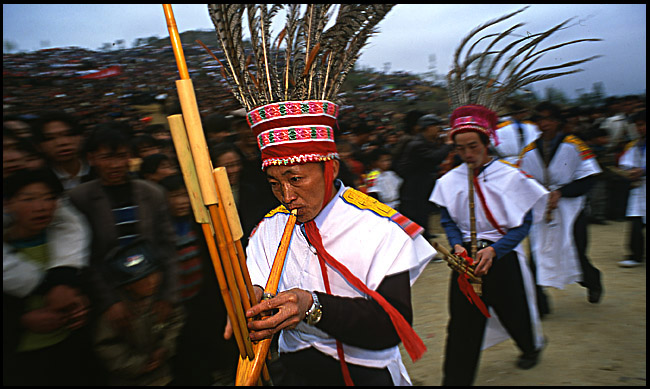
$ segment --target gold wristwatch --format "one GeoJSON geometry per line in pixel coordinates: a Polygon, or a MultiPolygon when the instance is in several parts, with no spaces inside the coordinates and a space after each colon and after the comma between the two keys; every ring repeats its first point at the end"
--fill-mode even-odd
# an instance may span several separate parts
{"type": "Polygon", "coordinates": [[[316,293],[312,291],[311,293],[313,301],[313,303],[310,308],[306,313],[304,321],[308,324],[312,326],[317,324],[320,320],[322,316],[322,307],[319,301],[318,297],[316,293]]]}

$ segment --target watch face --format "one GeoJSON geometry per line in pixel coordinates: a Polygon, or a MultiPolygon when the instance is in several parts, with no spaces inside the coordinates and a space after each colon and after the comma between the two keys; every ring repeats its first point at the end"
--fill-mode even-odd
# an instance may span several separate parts
{"type": "Polygon", "coordinates": [[[310,316],[308,320],[308,324],[310,325],[314,325],[318,323],[320,320],[322,315],[322,311],[319,307],[319,309],[315,310],[310,316]]]}

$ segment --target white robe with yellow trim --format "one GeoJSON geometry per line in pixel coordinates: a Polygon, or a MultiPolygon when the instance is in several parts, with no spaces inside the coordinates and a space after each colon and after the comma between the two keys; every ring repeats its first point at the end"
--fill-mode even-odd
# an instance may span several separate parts
{"type": "MultiPolygon", "coordinates": [[[[385,277],[409,270],[412,286],[426,265],[436,254],[435,250],[419,233],[412,238],[390,218],[396,211],[364,194],[342,185],[334,198],[314,219],[320,231],[325,249],[371,289],[375,291],[385,277]]],[[[280,292],[294,288],[326,292],[317,255],[300,230],[300,225],[295,225],[278,290],[280,292]]],[[[268,214],[251,236],[247,250],[247,263],[252,282],[263,287],[266,283],[288,217],[288,213],[277,210],[268,214]]],[[[370,350],[343,344],[346,362],[364,366],[388,369],[396,385],[411,385],[410,379],[402,361],[398,346],[382,350],[370,350]]],[[[311,347],[338,360],[335,338],[316,328],[301,322],[294,330],[282,330],[279,340],[279,353],[292,352],[311,347]]],[[[328,267],[328,274],[332,294],[345,297],[369,297],[354,288],[335,271],[328,267]]]]}
{"type": "MultiPolygon", "coordinates": [[[[535,260],[537,272],[537,284],[562,289],[566,285],[576,282],[582,281],[582,272],[574,240],[573,227],[576,219],[585,204],[586,195],[572,198],[561,197],[558,202],[558,206],[552,213],[552,220],[549,224],[544,220],[539,220],[532,225],[530,235],[531,247],[535,260]]],[[[545,182],[545,169],[542,156],[533,142],[523,152],[519,164],[522,169],[533,176],[539,182],[543,184],[551,191],[558,189],[576,180],[602,172],[589,148],[578,138],[572,135],[567,135],[559,146],[551,161],[547,171],[548,177],[545,182]]]]}
{"type": "MultiPolygon", "coordinates": [[[[628,199],[628,203],[626,211],[626,216],[631,217],[642,217],[643,223],[646,224],[646,175],[642,176],[638,186],[631,188],[628,199]]],[[[629,143],[619,160],[619,165],[621,169],[641,168],[646,169],[646,149],[637,146],[638,140],[629,143]]]]}
{"type": "Polygon", "coordinates": [[[525,146],[537,139],[541,133],[538,127],[533,122],[525,121],[520,123],[523,133],[523,141],[519,140],[520,135],[516,125],[512,119],[499,124],[496,130],[496,136],[498,140],[498,145],[494,138],[491,138],[492,146],[500,158],[512,163],[516,163],[520,154],[525,146]]]}
{"type": "MultiPolygon", "coordinates": [[[[504,160],[497,160],[488,165],[478,176],[479,184],[484,195],[487,206],[501,229],[505,231],[522,225],[526,214],[532,210],[533,220],[541,218],[548,192],[533,179],[527,176],[515,166],[504,160]]],[[[469,193],[468,168],[465,162],[439,178],[429,200],[445,208],[462,233],[463,242],[470,242],[469,193]]],[[[520,243],[515,249],[518,258],[529,308],[536,347],[541,347],[543,343],[543,336],[536,303],[535,284],[527,260],[523,244],[520,243]]],[[[477,239],[496,242],[503,236],[488,220],[484,209],[475,189],[474,198],[477,239]]],[[[508,334],[501,324],[495,311],[489,308],[491,318],[488,319],[482,348],[484,349],[509,338],[508,334]]]]}

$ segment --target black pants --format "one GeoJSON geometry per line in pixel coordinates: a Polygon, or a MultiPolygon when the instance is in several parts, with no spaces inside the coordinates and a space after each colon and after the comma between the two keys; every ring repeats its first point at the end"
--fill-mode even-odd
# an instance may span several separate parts
{"type": "Polygon", "coordinates": [[[588,242],[588,238],[587,227],[588,223],[585,211],[583,209],[578,216],[573,226],[574,240],[583,276],[583,280],[580,284],[589,289],[602,290],[601,277],[600,271],[592,265],[586,254],[588,242]]]}
{"type": "MultiPolygon", "coordinates": [[[[449,304],[450,318],[447,329],[447,338],[443,371],[444,375],[442,384],[447,386],[454,385],[470,386],[474,381],[479,362],[487,319],[462,293],[459,289],[457,279],[458,273],[454,271],[451,276],[449,304]]],[[[494,260],[488,274],[482,277],[482,299],[486,306],[494,309],[501,322],[522,352],[527,353],[535,350],[535,343],[529,308],[525,292],[523,280],[516,253],[512,252],[501,258],[494,260]]]]}
{"type": "MultiPolygon", "coordinates": [[[[322,353],[311,347],[297,352],[281,354],[279,360],[282,366],[282,372],[279,377],[272,377],[274,385],[285,386],[345,386],[342,374],[340,361],[322,353]]],[[[353,383],[358,386],[394,386],[393,381],[387,369],[380,369],[361,366],[348,363],[347,364],[353,383]]]]}
{"type": "Polygon", "coordinates": [[[629,235],[628,247],[631,253],[629,259],[639,262],[643,262],[643,258],[645,253],[645,244],[643,234],[643,230],[645,227],[642,217],[628,217],[630,223],[631,229],[629,235]]]}

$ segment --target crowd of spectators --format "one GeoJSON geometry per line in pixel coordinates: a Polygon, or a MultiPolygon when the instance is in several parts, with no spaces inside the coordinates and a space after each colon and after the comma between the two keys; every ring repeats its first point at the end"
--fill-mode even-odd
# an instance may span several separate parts
{"type": "MultiPolygon", "coordinates": [[[[24,171],[47,168],[54,173],[63,187],[55,192],[65,210],[80,218],[68,194],[78,203],[83,200],[85,217],[98,211],[93,197],[80,197],[78,187],[94,180],[105,185],[116,175],[107,164],[128,160],[128,179],[145,181],[142,190],[157,201],[165,200],[165,193],[186,196],[179,184],[179,166],[165,116],[180,112],[174,81],[178,78],[171,48],[140,47],[110,52],[96,52],[75,48],[52,49],[29,53],[3,55],[3,182],[14,182],[24,171]],[[98,143],[106,155],[98,154],[98,143]],[[110,130],[121,135],[105,135],[110,130]]],[[[422,196],[415,197],[414,190],[424,187],[429,195],[435,180],[459,162],[446,138],[448,111],[432,108],[427,111],[410,108],[408,103],[418,99],[412,78],[403,85],[384,87],[379,77],[376,82],[342,94],[343,103],[338,122],[336,138],[342,162],[340,176],[344,183],[379,198],[388,193],[391,202],[428,228],[427,218],[419,219],[418,212],[436,212],[423,198],[429,210],[421,211],[422,196]],[[398,186],[379,190],[379,183],[384,182],[398,186]],[[403,100],[402,111],[388,104],[403,100]],[[392,179],[380,179],[380,174],[390,174],[392,179]]],[[[213,165],[226,167],[247,236],[265,213],[277,205],[261,171],[258,150],[238,103],[232,96],[211,56],[198,46],[186,47],[185,54],[193,80],[213,165]]],[[[593,149],[604,172],[590,195],[590,216],[593,223],[624,219],[629,182],[617,169],[617,161],[626,143],[639,136],[629,118],[636,112],[645,110],[645,96],[610,97],[598,107],[567,107],[564,114],[566,129],[581,138],[593,149]]],[[[23,300],[31,295],[49,296],[42,285],[20,294],[9,292],[4,284],[3,327],[21,332],[19,310],[27,308],[23,300]]],[[[168,226],[169,243],[174,241],[171,225],[176,227],[176,238],[195,228],[178,224],[178,217],[161,205],[165,213],[155,227],[168,226]]],[[[74,286],[89,296],[90,323],[97,319],[99,302],[109,307],[109,302],[97,300],[97,291],[74,286]]],[[[195,331],[208,331],[195,317],[197,305],[179,317],[195,331]]],[[[3,222],[5,248],[16,244],[15,239],[7,241],[6,234],[16,222],[5,208],[3,222]]],[[[88,256],[96,251],[98,236],[91,217],[88,234],[88,256]]],[[[187,329],[180,338],[194,346],[202,334],[187,329]]],[[[16,354],[15,344],[4,341],[3,360],[8,361],[16,354]]],[[[15,186],[10,198],[22,195],[21,190],[40,183],[36,180],[15,186]]],[[[129,205],[146,209],[148,204],[133,202],[120,194],[112,193],[129,205]]],[[[169,381],[178,384],[198,384],[186,376],[184,381],[169,381]]],[[[206,282],[215,275],[208,271],[202,275],[206,282]]],[[[85,264],[92,264],[99,259],[87,258],[85,264]]],[[[48,274],[47,266],[37,274],[48,274]]],[[[26,358],[24,363],[35,363],[33,359],[26,358]]],[[[531,109],[527,120],[535,118],[531,109]]],[[[223,307],[217,307],[223,319],[223,307]]],[[[50,215],[41,220],[55,220],[50,215]]],[[[188,353],[181,345],[180,353],[188,353]]],[[[210,294],[217,290],[212,284],[210,294]]],[[[157,239],[167,239],[159,233],[157,239]]],[[[233,363],[233,359],[218,363],[233,363]]]]}

